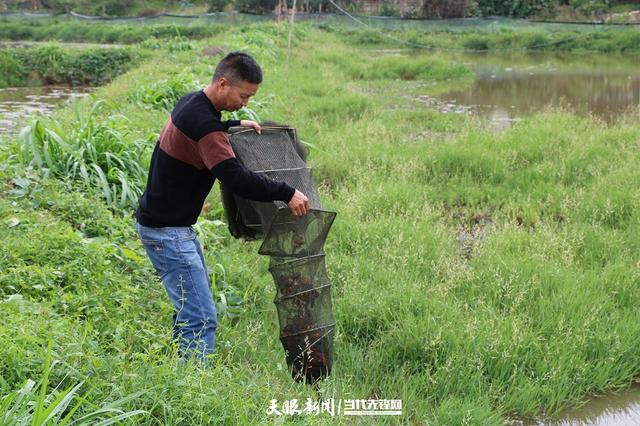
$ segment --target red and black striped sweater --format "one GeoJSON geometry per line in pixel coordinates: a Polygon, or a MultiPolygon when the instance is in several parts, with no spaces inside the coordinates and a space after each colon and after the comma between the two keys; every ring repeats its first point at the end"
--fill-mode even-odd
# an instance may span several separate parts
{"type": "Polygon", "coordinates": [[[252,200],[268,202],[278,200],[288,203],[296,190],[283,182],[276,182],[248,170],[236,159],[229,142],[227,132],[230,127],[240,125],[238,120],[221,121],[221,116],[202,90],[185,95],[179,100],[161,133],[152,155],[146,190],[139,200],[139,207],[136,212],[136,218],[139,223],[148,227],[189,226],[195,223],[202,208],[204,201],[217,178],[230,190],[240,196],[252,200]]]}

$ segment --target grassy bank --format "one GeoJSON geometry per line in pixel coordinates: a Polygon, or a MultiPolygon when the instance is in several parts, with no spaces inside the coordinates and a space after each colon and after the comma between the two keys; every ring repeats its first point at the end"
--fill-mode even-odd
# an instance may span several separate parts
{"type": "Polygon", "coordinates": [[[544,24],[527,26],[522,28],[508,27],[495,30],[488,28],[484,30],[475,29],[454,31],[448,30],[392,29],[370,29],[348,26],[320,24],[325,30],[337,32],[343,36],[354,46],[362,46],[375,45],[391,47],[407,47],[421,49],[483,51],[521,51],[574,52],[640,52],[640,30],[632,27],[619,28],[609,27],[587,27],[587,29],[572,29],[554,30],[547,28],[544,24]]]}
{"type": "Polygon", "coordinates": [[[0,54],[0,87],[52,84],[64,83],[73,85],[88,84],[99,85],[111,80],[139,62],[141,52],[129,48],[107,49],[95,48],[89,49],[81,48],[69,49],[57,44],[48,44],[38,47],[1,49],[0,54]]]}
{"type": "MultiPolygon", "coordinates": [[[[634,27],[594,26],[583,26],[511,23],[454,26],[436,21],[426,21],[421,27],[420,22],[410,21],[385,28],[365,28],[344,17],[309,22],[325,31],[334,32],[354,46],[408,47],[422,49],[444,49],[478,51],[542,51],[581,52],[586,51],[631,53],[640,51],[640,30],[634,27]]],[[[207,20],[181,21],[173,23],[152,21],[134,24],[130,23],[89,22],[43,18],[0,20],[0,40],[54,40],[64,42],[137,43],[149,38],[170,39],[177,36],[198,39],[215,36],[223,32],[226,25],[248,24],[252,20],[267,20],[267,17],[240,16],[207,20]]],[[[375,27],[377,22],[370,22],[375,27]]]]}
{"type": "MultiPolygon", "coordinates": [[[[534,416],[576,403],[590,393],[622,387],[640,375],[640,324],[637,320],[640,207],[638,159],[640,127],[622,122],[610,127],[559,110],[524,120],[505,133],[494,134],[472,119],[414,107],[406,98],[442,85],[469,83],[471,71],[444,58],[421,54],[372,55],[353,49],[351,38],[300,25],[289,59],[286,55],[286,28],[263,24],[195,43],[193,50],[159,54],[95,94],[108,102],[94,113],[93,123],[118,130],[120,140],[152,146],[167,116],[164,103],[149,95],[167,86],[183,90],[176,82],[207,83],[218,57],[206,58],[195,54],[205,46],[243,47],[264,65],[265,81],[257,97],[260,116],[296,126],[302,139],[316,145],[309,158],[326,207],[340,212],[326,247],[337,324],[335,373],[319,387],[321,397],[341,399],[403,399],[403,417],[380,419],[381,423],[500,424],[513,415],[534,416]]],[[[109,205],[100,188],[80,178],[63,181],[51,178],[34,159],[10,143],[5,145],[0,173],[0,304],[5,320],[0,328],[0,392],[18,389],[27,378],[41,379],[48,341],[53,340],[51,386],[83,384],[86,399],[98,405],[134,395],[122,408],[147,412],[131,418],[132,424],[252,424],[273,422],[266,413],[271,401],[319,399],[315,391],[290,381],[278,336],[273,283],[267,271],[267,260],[257,255],[258,244],[234,240],[226,229],[217,190],[208,198],[212,206],[197,225],[213,277],[220,314],[216,367],[205,371],[178,364],[170,342],[171,306],[133,234],[130,206],[109,205]]],[[[45,128],[61,127],[70,135],[84,123],[64,109],[45,128]]],[[[328,415],[300,417],[305,424],[326,424],[328,415]]],[[[139,156],[146,167],[149,151],[139,156]]],[[[88,112],[93,104],[76,107],[88,112]]]]}
{"type": "Polygon", "coordinates": [[[39,18],[37,19],[20,19],[0,20],[0,40],[24,40],[74,42],[120,43],[128,44],[141,42],[151,37],[164,39],[179,36],[183,36],[193,39],[200,39],[213,36],[220,33],[225,29],[222,23],[195,21],[170,23],[144,22],[131,23],[93,22],[48,18],[39,18]]]}

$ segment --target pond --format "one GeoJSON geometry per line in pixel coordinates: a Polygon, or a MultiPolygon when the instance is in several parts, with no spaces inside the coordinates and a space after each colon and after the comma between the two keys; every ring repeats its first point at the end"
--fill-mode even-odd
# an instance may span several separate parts
{"type": "Polygon", "coordinates": [[[486,119],[490,124],[499,129],[507,128],[523,117],[548,108],[566,108],[583,115],[590,115],[610,123],[624,116],[640,121],[640,55],[580,55],[536,54],[491,54],[459,55],[454,58],[471,66],[476,72],[476,79],[470,87],[445,93],[437,97],[441,109],[470,111],[486,119]]]}
{"type": "Polygon", "coordinates": [[[557,420],[549,421],[539,421],[524,424],[546,426],[582,426],[586,425],[593,426],[635,426],[640,425],[640,384],[636,384],[629,389],[618,393],[612,393],[591,399],[584,407],[568,409],[560,413],[557,420]]]}
{"type": "Polygon", "coordinates": [[[42,86],[40,87],[22,87],[4,88],[0,89],[0,135],[5,135],[17,132],[21,124],[30,116],[35,113],[50,114],[57,106],[61,105],[64,101],[74,97],[85,96],[93,89],[86,87],[76,87],[74,88],[62,86],[42,86]]]}

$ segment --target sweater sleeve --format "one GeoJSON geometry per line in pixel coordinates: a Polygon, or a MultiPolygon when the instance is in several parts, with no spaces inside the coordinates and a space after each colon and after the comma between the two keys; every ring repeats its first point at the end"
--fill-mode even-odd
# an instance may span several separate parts
{"type": "Polygon", "coordinates": [[[295,192],[294,188],[283,182],[277,182],[251,171],[246,168],[235,158],[229,158],[215,165],[211,170],[215,177],[232,192],[244,198],[256,201],[269,202],[277,200],[287,203],[291,200],[295,192]]]}
{"type": "Polygon", "coordinates": [[[223,121],[221,122],[225,130],[226,131],[227,131],[232,127],[240,126],[240,120],[226,120],[228,121],[223,121]]]}

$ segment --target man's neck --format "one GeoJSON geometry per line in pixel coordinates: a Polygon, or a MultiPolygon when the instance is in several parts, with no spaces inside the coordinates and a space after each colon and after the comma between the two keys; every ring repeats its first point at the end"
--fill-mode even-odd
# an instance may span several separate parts
{"type": "Polygon", "coordinates": [[[211,103],[216,110],[216,111],[221,112],[221,107],[219,107],[219,102],[216,97],[214,93],[216,89],[212,86],[214,85],[208,84],[203,90],[204,93],[211,103]]]}

